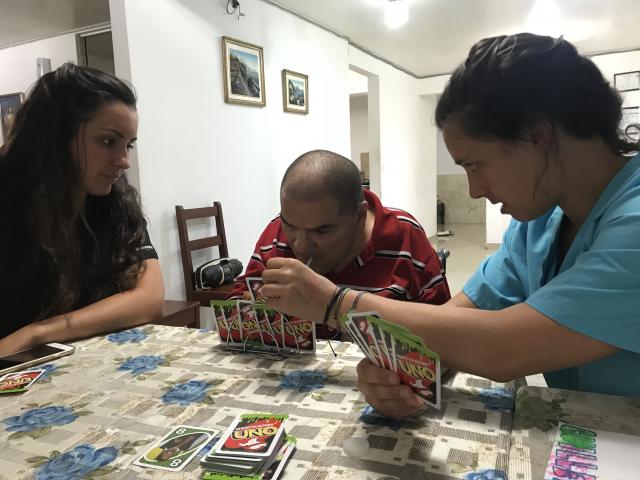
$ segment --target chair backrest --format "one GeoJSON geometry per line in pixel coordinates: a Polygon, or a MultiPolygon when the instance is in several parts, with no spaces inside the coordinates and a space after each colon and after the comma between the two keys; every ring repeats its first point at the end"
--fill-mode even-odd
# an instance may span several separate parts
{"type": "Polygon", "coordinates": [[[213,247],[218,247],[220,258],[228,257],[228,250],[223,218],[222,210],[220,202],[213,202],[213,206],[200,208],[186,209],[179,205],[175,206],[177,226],[178,230],[185,285],[187,299],[194,299],[195,286],[193,280],[193,269],[192,252],[203,249],[213,247]],[[188,232],[187,221],[195,219],[202,219],[204,218],[211,218],[215,220],[216,232],[216,236],[205,237],[190,241],[188,232]]]}
{"type": "Polygon", "coordinates": [[[450,253],[449,249],[444,248],[440,249],[436,252],[440,262],[443,274],[446,274],[446,269],[447,257],[449,257],[450,253]]]}

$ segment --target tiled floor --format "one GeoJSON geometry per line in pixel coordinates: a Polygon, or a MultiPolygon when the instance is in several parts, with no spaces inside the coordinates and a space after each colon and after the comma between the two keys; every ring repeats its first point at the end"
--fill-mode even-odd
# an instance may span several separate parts
{"type": "MultiPolygon", "coordinates": [[[[451,230],[453,235],[446,237],[435,237],[429,238],[436,249],[446,248],[451,252],[447,260],[446,274],[452,295],[458,293],[465,283],[469,279],[483,259],[495,252],[497,248],[485,248],[485,224],[449,224],[439,229],[451,230]]],[[[546,387],[544,378],[541,374],[526,377],[527,384],[546,387]]]]}

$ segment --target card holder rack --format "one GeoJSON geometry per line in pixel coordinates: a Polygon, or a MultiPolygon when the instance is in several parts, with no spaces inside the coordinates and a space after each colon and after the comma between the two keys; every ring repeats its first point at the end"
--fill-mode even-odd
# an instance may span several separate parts
{"type": "Polygon", "coordinates": [[[280,359],[299,356],[315,352],[315,323],[311,327],[312,349],[305,349],[300,345],[297,334],[292,334],[293,342],[285,342],[285,332],[294,332],[294,328],[287,316],[261,304],[236,300],[238,301],[211,301],[211,305],[216,321],[220,341],[228,351],[240,354],[248,354],[265,358],[280,359]],[[231,308],[233,313],[228,318],[224,308],[231,308]],[[233,334],[234,329],[239,331],[239,339],[234,339],[233,334]],[[269,319],[268,312],[278,319],[273,321],[269,319]],[[244,328],[245,325],[255,325],[255,328],[244,328]]]}

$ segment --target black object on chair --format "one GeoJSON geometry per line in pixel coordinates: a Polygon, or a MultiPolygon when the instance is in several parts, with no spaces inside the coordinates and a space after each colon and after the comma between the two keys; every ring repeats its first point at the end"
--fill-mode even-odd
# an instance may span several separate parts
{"type": "Polygon", "coordinates": [[[445,248],[444,248],[437,250],[437,252],[436,252],[440,262],[443,274],[446,274],[446,267],[447,259],[450,255],[450,251],[445,248]]]}

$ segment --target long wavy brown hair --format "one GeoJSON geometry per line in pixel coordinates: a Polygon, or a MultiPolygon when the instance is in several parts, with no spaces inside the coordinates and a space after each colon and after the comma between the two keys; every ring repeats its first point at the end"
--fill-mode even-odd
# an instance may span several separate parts
{"type": "MultiPolygon", "coordinates": [[[[81,296],[87,276],[80,273],[88,271],[88,278],[106,278],[121,291],[133,288],[143,267],[140,249],[145,239],[145,221],[141,210],[138,193],[122,175],[106,197],[82,201],[82,167],[72,158],[70,145],[80,128],[94,116],[97,110],[108,103],[122,102],[135,110],[137,97],[127,84],[113,76],[97,70],[68,63],[40,78],[17,113],[6,142],[0,150],[0,184],[4,190],[3,197],[8,199],[24,213],[19,231],[26,232],[25,244],[30,245],[29,259],[47,257],[47,268],[52,274],[54,284],[45,286],[52,291],[38,318],[46,318],[54,314],[64,313],[80,307],[81,296]],[[100,222],[104,213],[110,215],[111,252],[108,272],[92,272],[90,267],[98,256],[97,239],[86,218],[97,218],[100,222]],[[82,238],[88,238],[93,247],[88,250],[81,248],[82,238]]],[[[103,298],[106,292],[97,290],[91,292],[90,302],[103,298]]]]}

